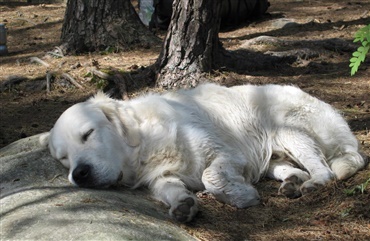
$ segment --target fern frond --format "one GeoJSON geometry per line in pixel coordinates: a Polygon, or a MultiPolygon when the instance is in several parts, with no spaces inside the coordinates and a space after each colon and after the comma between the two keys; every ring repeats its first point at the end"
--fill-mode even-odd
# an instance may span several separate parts
{"type": "Polygon", "coordinates": [[[357,72],[359,67],[361,63],[365,61],[366,56],[370,49],[370,24],[358,30],[355,34],[354,42],[361,42],[361,46],[352,54],[352,59],[351,57],[350,62],[349,66],[351,69],[351,76],[352,76],[357,72]]]}

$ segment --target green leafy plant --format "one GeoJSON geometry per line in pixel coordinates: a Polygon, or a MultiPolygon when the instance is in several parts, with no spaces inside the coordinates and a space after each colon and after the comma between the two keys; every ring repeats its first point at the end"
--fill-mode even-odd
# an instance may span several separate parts
{"type": "Polygon", "coordinates": [[[350,213],[352,209],[353,208],[346,208],[348,209],[344,209],[341,213],[340,216],[343,217],[347,217],[350,213]]]}
{"type": "Polygon", "coordinates": [[[363,183],[358,185],[351,189],[345,189],[344,192],[347,196],[352,196],[358,193],[359,193],[363,194],[365,191],[370,182],[370,177],[368,180],[363,183]]]}
{"type": "Polygon", "coordinates": [[[362,62],[364,62],[366,56],[369,51],[370,47],[370,24],[360,29],[355,33],[355,37],[354,42],[361,42],[361,46],[352,54],[352,58],[350,59],[350,63],[349,67],[351,68],[351,76],[353,76],[358,70],[358,69],[362,62]]]}
{"type": "Polygon", "coordinates": [[[99,76],[94,75],[90,72],[89,72],[83,76],[86,78],[90,78],[90,81],[95,84],[98,89],[102,90],[108,85],[108,81],[104,79],[97,77],[99,76]]]}

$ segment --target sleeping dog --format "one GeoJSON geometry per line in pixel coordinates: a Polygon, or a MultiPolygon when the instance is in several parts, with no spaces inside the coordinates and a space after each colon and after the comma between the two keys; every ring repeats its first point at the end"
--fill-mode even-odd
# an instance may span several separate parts
{"type": "Polygon", "coordinates": [[[141,186],[147,186],[156,198],[169,206],[169,214],[175,219],[181,222],[188,222],[194,217],[198,209],[197,199],[193,191],[206,190],[214,195],[220,201],[241,208],[259,204],[261,198],[253,185],[262,177],[266,176],[282,182],[279,192],[291,198],[298,197],[330,182],[336,179],[346,179],[365,166],[365,161],[359,153],[358,143],[346,122],[339,113],[330,106],[295,87],[274,85],[259,86],[249,85],[228,88],[212,84],[204,84],[190,90],[182,90],[158,94],[150,94],[127,101],[114,100],[101,93],[85,102],[74,105],[62,114],[51,131],[42,137],[42,142],[48,144],[52,156],[69,169],[69,181],[79,187],[105,187],[120,184],[135,188],[141,186]]]}

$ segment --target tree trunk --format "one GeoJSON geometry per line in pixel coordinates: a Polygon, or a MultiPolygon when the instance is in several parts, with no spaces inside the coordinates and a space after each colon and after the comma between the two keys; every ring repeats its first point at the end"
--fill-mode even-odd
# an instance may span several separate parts
{"type": "Polygon", "coordinates": [[[197,85],[200,82],[205,79],[205,73],[210,72],[221,45],[218,37],[220,18],[219,19],[220,5],[221,1],[215,0],[175,0],[173,4],[173,13],[167,35],[163,44],[162,51],[156,63],[157,73],[157,85],[166,88],[192,87],[197,85]]]}
{"type": "Polygon", "coordinates": [[[150,47],[151,44],[160,42],[141,22],[129,0],[68,0],[62,32],[61,40],[63,48],[69,52],[81,52],[101,50],[109,47],[115,50],[125,50],[134,46],[143,47],[150,47]]]}

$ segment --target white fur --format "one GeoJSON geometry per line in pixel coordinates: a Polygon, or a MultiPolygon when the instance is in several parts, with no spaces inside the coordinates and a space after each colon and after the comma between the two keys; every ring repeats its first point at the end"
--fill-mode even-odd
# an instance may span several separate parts
{"type": "Polygon", "coordinates": [[[49,139],[49,147],[52,155],[70,169],[69,180],[76,185],[89,187],[108,186],[119,182],[130,187],[147,186],[151,189],[155,197],[170,206],[170,215],[180,221],[190,221],[197,212],[197,200],[192,191],[207,189],[219,200],[240,208],[259,204],[259,194],[252,185],[265,175],[283,182],[279,192],[289,197],[296,197],[326,184],[335,178],[341,179],[349,177],[365,165],[365,161],[358,152],[358,143],[344,119],[329,105],[307,94],[295,87],[274,85],[258,86],[249,85],[227,88],[212,84],[205,84],[191,90],[182,90],[161,95],[151,94],[128,101],[119,101],[111,99],[100,93],[86,102],[75,105],[62,114],[51,131],[49,139]]]}

